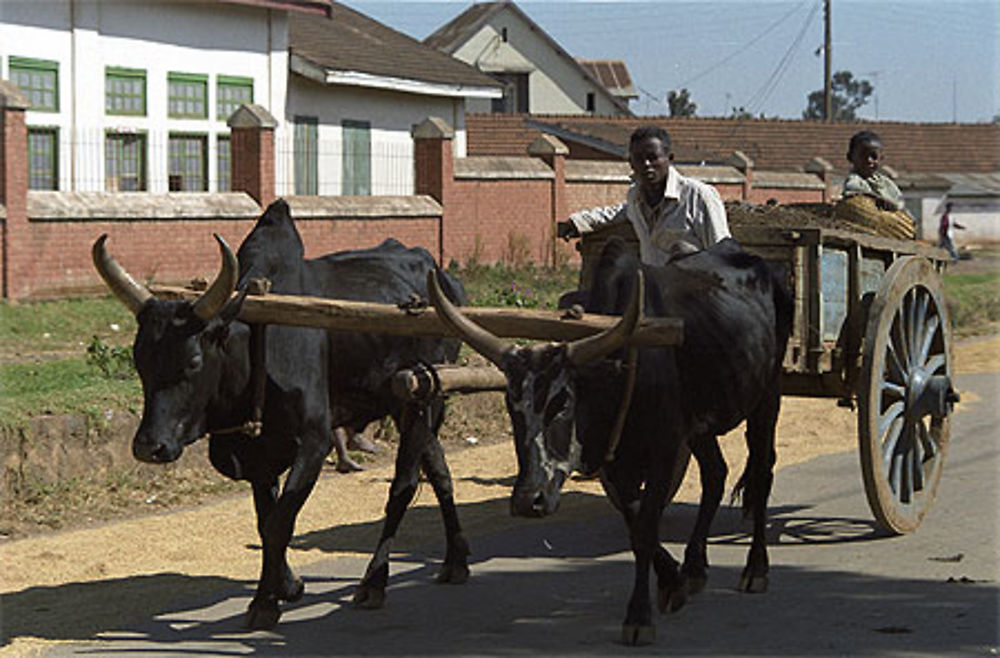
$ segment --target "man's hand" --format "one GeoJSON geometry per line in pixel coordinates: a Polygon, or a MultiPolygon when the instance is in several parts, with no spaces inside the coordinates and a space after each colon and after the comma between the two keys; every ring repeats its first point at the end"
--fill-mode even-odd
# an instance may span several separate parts
{"type": "Polygon", "coordinates": [[[579,237],[580,235],[575,225],[569,221],[564,221],[562,222],[557,222],[557,237],[567,241],[571,238],[579,237]]]}

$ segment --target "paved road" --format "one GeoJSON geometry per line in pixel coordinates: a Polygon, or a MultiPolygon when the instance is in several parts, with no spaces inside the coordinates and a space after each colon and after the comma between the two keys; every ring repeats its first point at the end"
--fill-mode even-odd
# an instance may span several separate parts
{"type": "MultiPolygon", "coordinates": [[[[350,593],[365,564],[357,559],[332,559],[303,569],[308,595],[286,612],[276,632],[243,633],[239,622],[252,590],[248,582],[243,596],[190,600],[180,595],[176,605],[142,626],[107,630],[98,642],[72,642],[47,648],[46,655],[411,655],[415,654],[484,655],[660,655],[725,654],[764,655],[843,654],[929,656],[956,655],[997,655],[1000,590],[1000,544],[997,539],[1000,460],[1000,375],[968,375],[957,381],[969,401],[955,417],[951,449],[935,508],[916,533],[902,538],[877,535],[863,494],[856,454],[826,456],[779,472],[772,501],[771,589],[765,595],[744,595],[733,591],[748,547],[747,528],[734,510],[723,510],[714,527],[709,556],[713,563],[708,588],[678,614],[659,618],[657,643],[653,647],[627,648],[616,643],[632,576],[631,560],[621,522],[605,502],[587,494],[564,502],[564,507],[588,510],[588,521],[526,521],[513,532],[474,537],[473,578],[464,586],[439,586],[430,582],[439,547],[397,559],[385,610],[357,611],[349,605],[350,593]]],[[[678,556],[695,511],[692,505],[681,505],[664,515],[664,531],[670,550],[678,556]]],[[[242,584],[221,583],[216,596],[227,597],[242,584]]],[[[134,586],[170,586],[163,579],[134,586]]],[[[319,535],[299,541],[322,543],[319,535]]]]}

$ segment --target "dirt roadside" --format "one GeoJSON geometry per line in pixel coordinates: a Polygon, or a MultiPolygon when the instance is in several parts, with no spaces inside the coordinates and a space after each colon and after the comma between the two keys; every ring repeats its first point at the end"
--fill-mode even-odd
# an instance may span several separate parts
{"type": "MultiPolygon", "coordinates": [[[[0,543],[2,611],[8,629],[23,629],[0,653],[19,656],[41,645],[23,630],[38,626],[25,618],[40,615],[47,627],[61,627],[60,637],[85,638],[96,632],[155,614],[165,602],[199,589],[217,586],[220,578],[250,584],[258,577],[259,551],[250,496],[244,493],[194,507],[0,543]],[[125,585],[163,574],[183,574],[183,590],[125,585]],[[120,583],[113,598],[97,597],[102,587],[86,588],[85,583],[120,583]],[[68,597],[67,584],[80,594],[68,597]]],[[[298,519],[296,537],[335,529],[337,546],[350,546],[352,550],[307,547],[293,539],[288,558],[294,567],[342,556],[365,556],[375,544],[392,467],[388,462],[361,472],[344,475],[331,472],[321,478],[298,519]]],[[[460,449],[457,441],[447,447],[463,524],[475,547],[475,536],[525,522],[501,513],[516,467],[509,441],[501,440],[460,449]],[[474,505],[486,501],[498,501],[493,505],[474,505]]],[[[778,470],[823,454],[856,450],[856,414],[838,407],[830,400],[784,398],[778,430],[778,470]]],[[[430,487],[423,486],[393,548],[403,553],[417,546],[441,543],[441,529],[430,487]]],[[[960,372],[1000,371],[1000,335],[962,342],[956,349],[956,365],[960,372]]],[[[740,473],[745,456],[740,429],[721,440],[730,469],[729,489],[740,473]]],[[[698,493],[697,479],[692,468],[676,498],[695,503],[698,493]]],[[[476,395],[481,413],[498,414],[498,395],[476,395]]],[[[571,481],[568,490],[600,496],[600,485],[594,481],[571,481]]],[[[957,410],[983,401],[964,397],[957,410]]],[[[560,512],[564,517],[585,512],[570,508],[560,512]]]]}

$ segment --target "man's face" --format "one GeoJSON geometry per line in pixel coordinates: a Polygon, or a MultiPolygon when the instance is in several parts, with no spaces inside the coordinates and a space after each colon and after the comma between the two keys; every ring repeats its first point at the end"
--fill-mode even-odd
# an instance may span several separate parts
{"type": "Polygon", "coordinates": [[[883,145],[877,141],[867,141],[860,144],[853,152],[851,161],[856,172],[863,177],[869,177],[878,169],[882,156],[883,145]]]}
{"type": "Polygon", "coordinates": [[[630,165],[637,181],[641,188],[648,190],[656,189],[663,184],[667,176],[671,160],[669,151],[665,149],[659,138],[651,137],[640,140],[630,151],[630,165]]]}

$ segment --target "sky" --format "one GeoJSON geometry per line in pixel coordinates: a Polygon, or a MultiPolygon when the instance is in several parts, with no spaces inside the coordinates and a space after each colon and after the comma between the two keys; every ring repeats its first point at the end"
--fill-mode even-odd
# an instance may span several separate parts
{"type": "MultiPolygon", "coordinates": [[[[745,108],[755,116],[801,118],[809,93],[823,88],[823,0],[683,0],[592,2],[581,0],[519,0],[518,7],[575,58],[624,60],[640,95],[631,105],[633,112],[644,115],[669,115],[665,101],[668,91],[687,88],[700,116],[726,116],[735,108],[745,108]]],[[[863,119],[915,122],[987,122],[1000,114],[1000,3],[996,0],[832,0],[832,71],[846,70],[874,85],[875,92],[857,114],[863,119]]],[[[340,0],[345,4],[420,41],[473,4],[467,0],[340,0]]]]}

